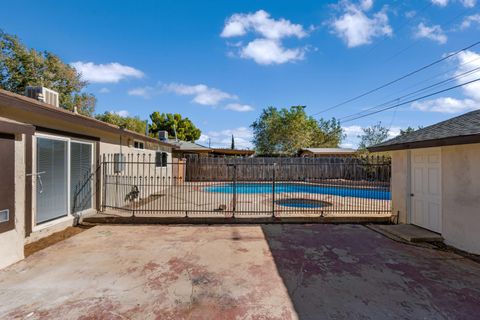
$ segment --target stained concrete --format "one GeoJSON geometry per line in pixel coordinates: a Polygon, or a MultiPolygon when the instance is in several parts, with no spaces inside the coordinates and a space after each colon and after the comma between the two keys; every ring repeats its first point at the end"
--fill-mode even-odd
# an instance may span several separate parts
{"type": "Polygon", "coordinates": [[[286,319],[476,319],[480,313],[480,265],[452,253],[417,247],[396,242],[360,225],[314,225],[209,226],[98,226],[37,253],[0,272],[0,319],[286,319]]]}

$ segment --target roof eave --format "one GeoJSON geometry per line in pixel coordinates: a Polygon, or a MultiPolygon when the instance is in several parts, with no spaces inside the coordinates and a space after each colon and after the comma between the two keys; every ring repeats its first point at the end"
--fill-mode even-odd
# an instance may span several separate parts
{"type": "Polygon", "coordinates": [[[118,133],[123,132],[134,138],[141,139],[151,142],[157,143],[171,148],[175,148],[175,146],[171,144],[146,136],[136,132],[120,128],[118,126],[101,121],[94,118],[74,113],[59,107],[54,107],[40,101],[4,90],[0,90],[0,102],[9,103],[16,107],[36,111],[45,112],[52,115],[57,115],[67,121],[71,120],[84,121],[94,128],[105,131],[118,133]],[[38,108],[36,109],[30,109],[32,108],[38,108]]]}
{"type": "Polygon", "coordinates": [[[436,139],[419,141],[403,143],[395,144],[374,146],[367,148],[368,151],[373,152],[380,152],[401,150],[412,149],[447,146],[480,143],[480,134],[470,135],[458,136],[436,139]]]}

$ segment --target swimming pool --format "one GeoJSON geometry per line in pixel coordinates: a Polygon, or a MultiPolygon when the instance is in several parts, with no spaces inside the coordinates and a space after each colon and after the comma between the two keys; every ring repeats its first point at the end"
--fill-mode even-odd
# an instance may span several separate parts
{"type": "MultiPolygon", "coordinates": [[[[390,192],[386,189],[374,188],[358,188],[331,186],[308,184],[282,183],[275,183],[275,193],[303,193],[320,194],[333,195],[345,197],[365,198],[369,199],[386,200],[390,200],[391,198],[390,192]]],[[[236,194],[261,194],[272,193],[272,189],[273,187],[271,183],[236,183],[236,194]]],[[[233,193],[233,189],[234,187],[232,183],[226,183],[228,184],[215,185],[204,188],[204,191],[218,193],[233,193]]]]}

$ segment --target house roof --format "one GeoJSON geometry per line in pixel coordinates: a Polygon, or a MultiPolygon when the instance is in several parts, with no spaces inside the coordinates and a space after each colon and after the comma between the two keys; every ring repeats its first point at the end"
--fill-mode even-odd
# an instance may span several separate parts
{"type": "Polygon", "coordinates": [[[351,154],[356,153],[356,149],[346,148],[303,148],[299,150],[309,152],[315,154],[351,154]]]}
{"type": "Polygon", "coordinates": [[[176,146],[176,150],[183,151],[204,152],[210,152],[213,150],[212,149],[193,142],[190,142],[181,140],[171,139],[167,139],[166,141],[170,144],[176,146]]]}
{"type": "Polygon", "coordinates": [[[174,148],[175,146],[130,130],[123,129],[118,126],[104,122],[88,116],[81,115],[59,107],[55,107],[31,98],[4,90],[0,89],[0,112],[2,107],[9,107],[21,109],[29,112],[33,112],[40,115],[44,115],[56,119],[66,121],[75,122],[88,128],[93,128],[120,134],[121,133],[136,139],[157,143],[174,148]]]}
{"type": "Polygon", "coordinates": [[[480,110],[476,110],[447,120],[415,131],[392,139],[368,148],[368,150],[373,152],[398,150],[405,149],[421,148],[452,145],[474,143],[480,143],[480,110]]]}
{"type": "Polygon", "coordinates": [[[212,153],[219,154],[238,155],[251,155],[255,154],[255,151],[253,150],[245,150],[237,149],[219,148],[214,148],[213,150],[212,148],[212,153]]]}

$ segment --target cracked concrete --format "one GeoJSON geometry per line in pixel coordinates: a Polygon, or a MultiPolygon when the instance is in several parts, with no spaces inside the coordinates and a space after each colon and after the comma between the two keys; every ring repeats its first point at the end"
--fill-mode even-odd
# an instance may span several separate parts
{"type": "Polygon", "coordinates": [[[315,225],[212,226],[97,226],[71,238],[34,254],[28,258],[0,272],[0,319],[353,319],[408,319],[417,318],[440,319],[475,319],[480,312],[480,265],[452,253],[411,246],[396,242],[362,226],[352,225],[315,225]]]}

